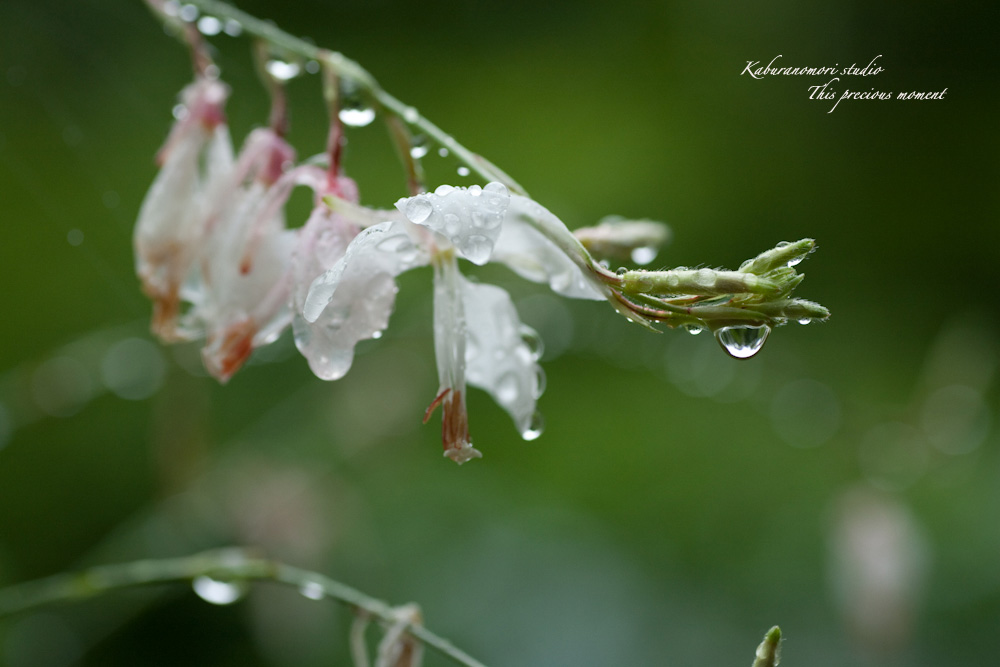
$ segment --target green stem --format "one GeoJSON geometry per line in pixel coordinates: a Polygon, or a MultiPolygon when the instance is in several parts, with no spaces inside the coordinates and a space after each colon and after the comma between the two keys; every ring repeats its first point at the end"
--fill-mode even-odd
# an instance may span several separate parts
{"type": "MultiPolygon", "coordinates": [[[[121,564],[98,566],[80,572],[59,574],[43,579],[22,583],[0,590],[0,617],[23,612],[53,603],[82,600],[119,589],[166,583],[186,582],[204,576],[227,581],[269,581],[301,590],[305,587],[322,590],[324,595],[349,606],[361,613],[389,624],[398,624],[400,620],[390,605],[326,576],[257,556],[245,549],[222,549],[179,558],[144,560],[121,564]]],[[[459,664],[469,667],[486,667],[478,661],[443,638],[420,625],[408,623],[405,631],[459,664]]]]}
{"type": "Polygon", "coordinates": [[[323,49],[282,31],[274,25],[256,18],[227,3],[216,0],[186,0],[188,4],[194,5],[203,13],[224,19],[231,19],[240,23],[244,31],[267,41],[277,48],[306,58],[315,60],[335,71],[342,79],[349,79],[384,113],[388,113],[419,129],[423,133],[448,150],[462,163],[488,181],[499,181],[518,194],[526,195],[524,189],[508,175],[485,159],[469,150],[444,131],[421,115],[414,107],[405,104],[382,89],[373,76],[359,64],[340,53],[323,49]]]}

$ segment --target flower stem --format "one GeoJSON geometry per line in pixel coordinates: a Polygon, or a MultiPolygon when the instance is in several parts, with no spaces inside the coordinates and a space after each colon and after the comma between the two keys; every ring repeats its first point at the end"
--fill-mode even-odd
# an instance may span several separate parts
{"type": "Polygon", "coordinates": [[[227,3],[216,0],[187,0],[186,4],[194,5],[203,13],[223,19],[230,19],[238,22],[246,33],[265,40],[278,49],[309,59],[315,60],[337,73],[341,79],[349,80],[384,113],[403,120],[445,148],[471,170],[488,181],[499,181],[518,194],[526,195],[525,189],[505,173],[487,160],[469,150],[444,131],[421,115],[414,107],[405,104],[382,89],[373,76],[359,64],[340,53],[320,48],[283,31],[272,24],[254,17],[227,3]]]}
{"type": "MultiPolygon", "coordinates": [[[[323,575],[257,556],[252,551],[236,548],[209,551],[186,557],[137,561],[121,564],[99,566],[75,573],[65,573],[0,589],[0,617],[23,612],[54,603],[81,600],[121,589],[155,584],[185,582],[204,576],[227,581],[268,581],[300,589],[304,587],[321,590],[323,594],[355,609],[360,614],[392,624],[399,624],[400,618],[389,604],[323,575]]],[[[406,623],[406,632],[459,664],[469,667],[485,667],[483,664],[438,635],[418,624],[406,623]]]]}

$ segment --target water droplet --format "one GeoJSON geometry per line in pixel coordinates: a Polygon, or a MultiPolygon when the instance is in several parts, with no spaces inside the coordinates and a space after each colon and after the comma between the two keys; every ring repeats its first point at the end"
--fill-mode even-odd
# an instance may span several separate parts
{"type": "Polygon", "coordinates": [[[797,256],[787,262],[787,265],[789,268],[794,267],[801,263],[804,258],[803,256],[797,256]]]}
{"type": "Polygon", "coordinates": [[[493,243],[487,236],[476,234],[469,236],[463,240],[460,240],[460,249],[465,256],[471,261],[476,262],[484,262],[488,260],[493,248],[493,243]]]}
{"type": "Polygon", "coordinates": [[[372,339],[377,340],[382,338],[383,336],[383,331],[381,330],[377,330],[373,332],[372,331],[371,337],[372,339]]]}
{"type": "Polygon", "coordinates": [[[355,106],[346,106],[339,111],[339,119],[346,125],[354,127],[363,127],[372,123],[376,117],[376,113],[373,108],[361,105],[355,106]]]}
{"type": "Polygon", "coordinates": [[[777,243],[775,247],[778,248],[782,248],[787,246],[791,243],[787,241],[782,241],[778,243],[777,243]]]}
{"type": "Polygon", "coordinates": [[[618,267],[620,268],[616,269],[616,274],[619,276],[624,276],[629,270],[628,268],[624,267],[618,267]]]}
{"type": "Polygon", "coordinates": [[[403,117],[406,122],[411,124],[416,123],[419,119],[419,112],[413,107],[407,107],[403,113],[403,117]]]}
{"type": "Polygon", "coordinates": [[[424,223],[430,217],[433,212],[433,206],[427,198],[419,196],[410,199],[405,206],[405,215],[410,221],[416,224],[424,223]]]}
{"type": "Polygon", "coordinates": [[[186,22],[193,22],[197,20],[200,12],[197,6],[190,4],[182,6],[178,11],[178,15],[180,19],[186,22]]]}
{"type": "Polygon", "coordinates": [[[243,28],[241,23],[234,19],[226,19],[224,26],[224,31],[228,36],[236,37],[242,34],[243,28]]]}
{"type": "Polygon", "coordinates": [[[469,168],[465,166],[459,166],[457,169],[457,174],[460,176],[465,177],[469,176],[471,172],[469,168]]]}
{"type": "Polygon", "coordinates": [[[729,355],[737,359],[746,359],[755,355],[762,347],[771,329],[766,325],[755,326],[751,325],[735,325],[721,328],[715,332],[716,339],[729,355]]]}
{"type": "Polygon", "coordinates": [[[199,576],[193,580],[192,586],[196,594],[207,602],[218,605],[228,605],[237,601],[246,593],[246,585],[242,582],[229,582],[217,580],[207,576],[199,576]]]}
{"type": "Polygon", "coordinates": [[[701,326],[689,324],[685,324],[683,327],[689,334],[694,335],[700,334],[704,330],[701,326]]]}
{"type": "Polygon", "coordinates": [[[173,107],[172,112],[173,117],[177,120],[183,120],[187,117],[189,113],[187,107],[183,104],[178,104],[173,107]]]}
{"type": "Polygon", "coordinates": [[[287,62],[280,60],[274,59],[267,62],[265,68],[271,76],[280,81],[287,81],[293,79],[301,73],[301,68],[299,64],[294,62],[287,62]]]}
{"type": "Polygon", "coordinates": [[[696,272],[694,279],[697,284],[703,287],[709,288],[715,285],[716,279],[715,273],[708,269],[701,269],[696,272]]]}
{"type": "Polygon", "coordinates": [[[631,258],[633,262],[639,265],[646,265],[650,263],[655,259],[657,252],[655,248],[646,246],[633,249],[631,253],[631,258]]]}
{"type": "Polygon", "coordinates": [[[799,325],[807,325],[811,323],[811,318],[803,318],[798,320],[799,325]]]}
{"type": "Polygon", "coordinates": [[[325,597],[325,593],[323,587],[319,582],[313,581],[307,581],[300,586],[299,589],[300,594],[311,600],[320,600],[325,597]]]}
{"type": "Polygon", "coordinates": [[[476,184],[475,184],[468,187],[467,189],[470,195],[477,197],[481,196],[483,191],[482,187],[476,184]]]}
{"type": "Polygon", "coordinates": [[[443,197],[448,195],[454,191],[455,189],[452,185],[442,184],[435,189],[434,194],[443,197]]]}
{"type": "Polygon", "coordinates": [[[220,20],[213,16],[203,16],[198,20],[197,25],[198,31],[207,36],[212,36],[217,35],[223,30],[223,25],[220,20]]]}
{"type": "Polygon", "coordinates": [[[307,73],[311,74],[315,74],[319,72],[321,68],[321,66],[318,61],[314,60],[309,60],[305,65],[305,69],[307,73]]]}
{"type": "Polygon", "coordinates": [[[544,393],[547,383],[547,377],[544,370],[541,366],[535,366],[535,383],[533,395],[535,399],[540,398],[544,393]]]}
{"type": "Polygon", "coordinates": [[[421,135],[414,138],[411,145],[410,154],[414,159],[420,159],[427,155],[430,148],[428,139],[425,136],[421,135]]]}
{"type": "Polygon", "coordinates": [[[544,430],[544,419],[540,412],[536,411],[532,416],[531,420],[528,426],[521,434],[522,438],[527,441],[531,441],[536,439],[541,436],[544,430]]]}
{"type": "Polygon", "coordinates": [[[544,344],[542,339],[536,330],[525,325],[520,328],[520,336],[522,340],[527,347],[533,360],[537,361],[544,354],[544,344]]]}
{"type": "Polygon", "coordinates": [[[511,404],[517,400],[520,394],[517,377],[513,372],[507,372],[498,381],[496,387],[497,400],[502,405],[507,405],[511,404]]]}

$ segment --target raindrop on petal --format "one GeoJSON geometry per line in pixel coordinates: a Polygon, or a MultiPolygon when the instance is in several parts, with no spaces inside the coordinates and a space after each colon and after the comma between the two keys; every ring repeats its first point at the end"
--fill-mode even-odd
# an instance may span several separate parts
{"type": "Polygon", "coordinates": [[[429,218],[433,211],[433,205],[425,197],[413,197],[407,203],[405,207],[405,215],[410,221],[416,224],[424,223],[429,218]]]}
{"type": "Polygon", "coordinates": [[[715,332],[716,339],[729,355],[737,359],[747,359],[759,353],[771,329],[766,325],[755,326],[751,325],[735,325],[721,328],[715,332]]]}
{"type": "Polygon", "coordinates": [[[525,325],[520,328],[520,335],[522,340],[527,347],[531,355],[532,360],[537,361],[544,354],[544,343],[538,332],[528,326],[525,325]]]}
{"type": "Polygon", "coordinates": [[[514,373],[508,372],[499,380],[496,387],[496,391],[498,402],[505,406],[516,401],[519,395],[519,391],[517,377],[514,373]]]}
{"type": "Polygon", "coordinates": [[[544,430],[544,419],[540,412],[536,411],[532,416],[531,420],[528,426],[521,434],[523,439],[527,441],[531,441],[536,439],[541,436],[544,430]]]}
{"type": "Polygon", "coordinates": [[[536,365],[535,370],[535,377],[534,398],[537,399],[543,395],[547,385],[547,377],[543,368],[536,365]]]}

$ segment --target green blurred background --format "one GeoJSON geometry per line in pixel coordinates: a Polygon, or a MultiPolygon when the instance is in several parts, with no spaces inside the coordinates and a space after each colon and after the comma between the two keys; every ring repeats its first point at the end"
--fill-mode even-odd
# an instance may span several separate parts
{"type": "MultiPolygon", "coordinates": [[[[780,241],[815,236],[820,248],[801,268],[808,278],[797,292],[832,309],[829,324],[776,329],[761,354],[746,363],[728,359],[710,337],[640,332],[601,304],[563,302],[499,269],[478,274],[511,290],[522,314],[546,339],[545,435],[523,443],[505,414],[479,391],[470,396],[472,433],[485,458],[460,468],[441,458],[438,426],[419,422],[437,387],[431,340],[429,272],[404,276],[391,326],[382,340],[361,347],[353,372],[336,384],[317,381],[286,336],[222,388],[199,370],[197,348],[163,349],[147,335],[148,306],[132,273],[131,230],[179,91],[191,78],[187,55],[138,1],[4,0],[0,7],[0,275],[6,313],[0,330],[0,583],[8,584],[84,566],[240,544],[325,573],[393,603],[419,602],[429,626],[490,665],[742,665],[772,623],[787,635],[783,665],[988,665],[1000,654],[1000,443],[997,426],[998,101],[997,5],[962,3],[451,2],[242,2],[243,9],[358,60],[392,93],[507,171],[573,228],[612,214],[664,220],[674,237],[655,265],[733,266],[780,241]],[[780,55],[784,65],[864,65],[877,55],[886,71],[856,84],[860,89],[949,91],[944,101],[828,103],[808,100],[808,77],[740,77],[746,62],[780,55]]],[[[114,595],[0,620],[0,665],[347,665],[348,612],[273,586],[259,585],[232,607],[208,606],[183,585],[114,595]]],[[[350,134],[346,162],[367,203],[384,206],[405,194],[405,179],[377,122],[350,134]]],[[[235,90],[228,109],[236,140],[266,120],[267,101],[252,69],[246,38],[215,37],[224,78],[235,90]]],[[[303,156],[321,151],[326,130],[317,77],[292,81],[292,140],[303,156]]],[[[460,183],[452,163],[431,154],[425,161],[433,183],[460,183]]],[[[291,206],[301,217],[310,204],[300,192],[291,206]]]]}

